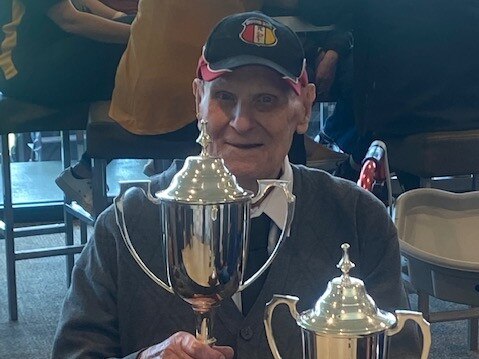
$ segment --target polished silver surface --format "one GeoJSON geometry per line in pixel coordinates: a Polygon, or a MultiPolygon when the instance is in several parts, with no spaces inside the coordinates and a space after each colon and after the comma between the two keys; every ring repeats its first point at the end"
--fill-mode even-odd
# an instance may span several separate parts
{"type": "Polygon", "coordinates": [[[210,156],[208,152],[208,146],[211,141],[206,131],[206,121],[201,121],[201,133],[197,141],[202,145],[201,155],[187,158],[184,166],[174,177],[169,187],[152,197],[150,190],[150,182],[135,183],[150,201],[160,206],[160,217],[162,232],[162,245],[166,253],[167,284],[151,271],[136,252],[126,226],[126,216],[123,199],[127,192],[126,184],[122,186],[122,192],[113,200],[117,224],[127,248],[142,270],[157,284],[167,291],[176,294],[191,305],[196,315],[196,338],[205,343],[212,344],[216,341],[212,336],[211,309],[216,306],[224,299],[246,288],[268,268],[277,254],[282,242],[289,231],[294,212],[295,197],[288,189],[288,182],[279,180],[258,180],[258,195],[253,198],[252,192],[244,190],[239,186],[235,178],[225,166],[221,158],[210,156]],[[250,222],[250,208],[253,200],[258,201],[268,194],[271,187],[279,187],[285,195],[287,210],[283,229],[276,245],[267,261],[258,271],[244,282],[243,271],[246,264],[250,222]]]}
{"type": "Polygon", "coordinates": [[[339,359],[381,359],[386,347],[387,338],[383,333],[379,335],[371,335],[357,338],[351,337],[335,337],[329,336],[325,337],[304,329],[302,329],[303,349],[303,358],[339,359]]]}
{"type": "Polygon", "coordinates": [[[212,307],[217,305],[220,301],[233,295],[238,289],[241,282],[245,259],[244,247],[246,242],[250,217],[250,200],[232,204],[219,204],[199,206],[179,203],[161,202],[161,211],[167,254],[168,276],[170,283],[176,294],[192,305],[193,309],[198,312],[208,311],[212,307]]]}
{"type": "Polygon", "coordinates": [[[363,282],[359,279],[349,276],[349,271],[356,266],[350,261],[348,252],[349,244],[342,244],[343,256],[337,266],[343,273],[341,277],[334,278],[329,282],[326,290],[316,303],[314,308],[303,313],[298,320],[298,324],[305,329],[320,333],[339,335],[347,334],[350,335],[366,335],[382,331],[390,327],[395,324],[396,320],[395,316],[391,313],[378,309],[374,301],[367,293],[363,282]]]}
{"type": "Polygon", "coordinates": [[[278,305],[283,304],[288,305],[291,315],[301,329],[303,340],[303,359],[386,359],[388,355],[388,346],[389,342],[386,338],[394,335],[401,331],[406,321],[411,320],[417,323],[422,332],[423,340],[423,347],[421,359],[428,358],[431,342],[431,336],[428,322],[423,318],[422,314],[417,312],[396,310],[395,314],[378,309],[372,298],[368,295],[362,281],[349,275],[349,272],[355,265],[350,261],[348,251],[350,245],[346,243],[341,246],[343,250],[342,258],[337,266],[344,273],[339,277],[335,278],[330,281],[326,290],[316,303],[313,309],[298,313],[296,308],[299,298],[292,296],[274,295],[273,299],[266,305],[264,321],[268,342],[275,359],[281,359],[274,337],[271,321],[274,310],[278,305]]]}

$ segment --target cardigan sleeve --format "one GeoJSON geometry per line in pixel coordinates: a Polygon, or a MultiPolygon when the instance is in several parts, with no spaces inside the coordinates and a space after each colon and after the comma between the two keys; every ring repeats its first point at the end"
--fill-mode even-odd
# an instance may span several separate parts
{"type": "MultiPolygon", "coordinates": [[[[118,358],[122,357],[117,315],[116,254],[115,241],[111,232],[105,224],[106,215],[101,215],[96,223],[94,232],[75,265],[72,275],[72,282],[65,299],[53,346],[52,358],[71,358],[118,358]]],[[[125,358],[136,358],[138,352],[129,354],[125,358]]]]}

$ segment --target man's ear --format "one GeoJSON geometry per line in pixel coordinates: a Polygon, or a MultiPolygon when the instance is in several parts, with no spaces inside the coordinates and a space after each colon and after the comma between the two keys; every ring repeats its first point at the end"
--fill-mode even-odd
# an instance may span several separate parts
{"type": "Polygon", "coordinates": [[[302,88],[301,95],[300,93],[302,104],[304,109],[302,117],[299,120],[296,128],[296,132],[302,134],[306,132],[308,128],[312,112],[312,108],[314,101],[316,97],[316,88],[314,84],[310,83],[302,88]]]}
{"type": "Polygon", "coordinates": [[[195,108],[198,121],[199,120],[201,119],[200,105],[203,98],[204,92],[204,83],[201,79],[195,78],[192,83],[192,86],[193,94],[195,97],[195,108]]]}

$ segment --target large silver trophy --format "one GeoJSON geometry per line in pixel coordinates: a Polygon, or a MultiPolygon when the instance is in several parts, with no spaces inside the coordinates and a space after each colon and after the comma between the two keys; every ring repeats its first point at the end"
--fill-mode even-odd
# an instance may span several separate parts
{"type": "Polygon", "coordinates": [[[208,154],[208,145],[211,141],[206,131],[206,121],[201,121],[201,133],[197,141],[202,145],[201,155],[188,157],[182,169],[176,174],[168,188],[152,196],[148,188],[144,193],[154,203],[160,206],[163,247],[166,253],[166,275],[168,283],[163,282],[145,264],[136,252],[127,230],[123,202],[124,192],[115,198],[114,203],[118,226],[128,250],[141,268],[154,282],[169,292],[176,294],[191,305],[196,316],[196,337],[201,341],[211,345],[216,341],[212,336],[212,308],[219,305],[221,301],[246,288],[258,278],[269,266],[275,257],[285,236],[289,231],[293,215],[295,198],[288,189],[288,182],[279,180],[258,180],[259,190],[256,196],[240,187],[235,178],[224,165],[223,159],[208,154]],[[275,247],[267,261],[256,273],[246,280],[243,275],[247,259],[250,224],[250,209],[252,204],[266,195],[272,187],[277,187],[286,194],[287,214],[282,232],[275,247]]]}
{"type": "Polygon", "coordinates": [[[407,320],[411,320],[417,323],[422,332],[423,344],[421,359],[428,359],[431,342],[429,323],[423,318],[422,313],[404,310],[396,310],[394,314],[378,309],[374,301],[367,293],[363,283],[360,279],[349,276],[349,270],[355,266],[349,259],[348,251],[349,243],[342,244],[344,254],[338,266],[344,274],[330,281],[326,290],[312,309],[299,313],[296,308],[299,298],[293,296],[275,295],[266,307],[264,321],[267,337],[274,359],[281,359],[273,334],[271,322],[274,309],[277,305],[286,304],[297,324],[301,328],[303,347],[303,359],[387,359],[389,354],[389,338],[402,330],[407,320]]]}

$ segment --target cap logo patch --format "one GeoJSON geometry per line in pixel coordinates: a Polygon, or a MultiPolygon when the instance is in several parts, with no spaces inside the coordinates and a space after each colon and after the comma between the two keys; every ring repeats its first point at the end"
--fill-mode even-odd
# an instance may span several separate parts
{"type": "Polygon", "coordinates": [[[249,44],[260,46],[274,46],[277,44],[278,40],[275,33],[276,29],[270,22],[257,18],[249,18],[243,22],[243,29],[239,36],[242,41],[249,44]]]}

